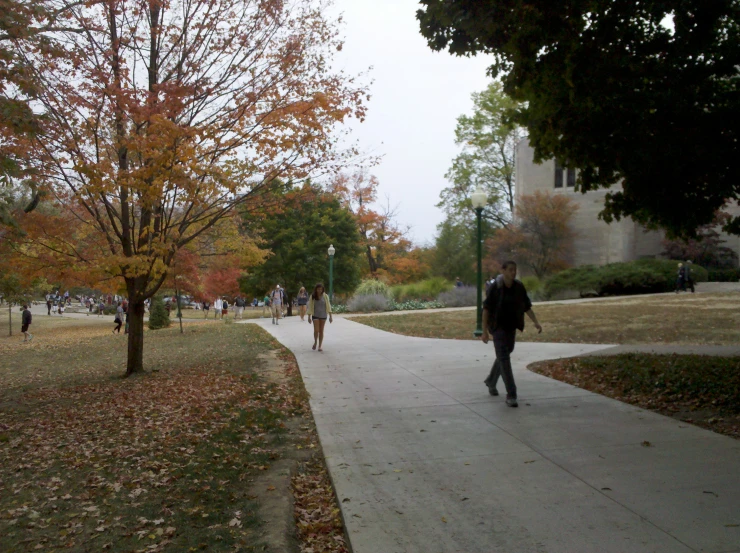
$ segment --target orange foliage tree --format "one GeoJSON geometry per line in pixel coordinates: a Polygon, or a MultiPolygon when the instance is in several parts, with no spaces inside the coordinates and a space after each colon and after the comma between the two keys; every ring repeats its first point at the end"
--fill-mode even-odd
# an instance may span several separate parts
{"type": "Polygon", "coordinates": [[[485,271],[491,274],[496,274],[500,268],[499,263],[511,259],[524,269],[530,271],[539,278],[568,267],[573,254],[573,243],[575,235],[571,225],[572,218],[578,208],[577,204],[565,195],[537,191],[531,195],[522,195],[515,207],[515,216],[513,224],[508,228],[499,229],[493,238],[488,239],[486,246],[489,256],[486,260],[485,271]]]}
{"type": "Polygon", "coordinates": [[[428,269],[417,264],[414,258],[409,258],[408,254],[414,247],[407,237],[409,229],[398,224],[395,219],[397,214],[388,201],[378,209],[373,207],[377,200],[378,179],[363,170],[350,174],[341,173],[336,176],[329,187],[330,192],[338,196],[342,205],[354,215],[361,237],[363,251],[368,263],[368,273],[374,277],[382,277],[391,283],[403,281],[405,275],[426,274],[428,269]]]}
{"type": "Polygon", "coordinates": [[[269,187],[276,177],[301,180],[319,167],[327,169],[344,163],[333,128],[349,117],[364,118],[365,89],[331,67],[332,53],[341,47],[334,21],[327,18],[320,3],[313,0],[94,0],[76,3],[64,13],[71,29],[56,31],[65,56],[55,57],[28,46],[21,54],[35,69],[35,77],[42,85],[35,103],[44,113],[44,127],[34,143],[33,156],[46,164],[45,182],[59,209],[73,208],[86,235],[103,247],[82,255],[71,243],[55,253],[57,259],[85,265],[125,281],[130,306],[127,375],[143,369],[143,303],[163,285],[177,252],[200,237],[240,205],[269,187]]]}

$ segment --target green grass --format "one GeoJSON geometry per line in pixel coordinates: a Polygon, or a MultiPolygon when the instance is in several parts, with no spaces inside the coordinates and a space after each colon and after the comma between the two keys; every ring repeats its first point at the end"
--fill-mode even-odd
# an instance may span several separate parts
{"type": "Polygon", "coordinates": [[[250,486],[285,451],[285,422],[302,413],[304,393],[296,374],[284,382],[273,382],[260,375],[261,354],[282,348],[266,333],[253,325],[191,324],[181,336],[177,327],[145,333],[145,364],[149,372],[126,379],[121,378],[125,362],[125,337],[111,335],[107,326],[97,326],[86,320],[38,321],[35,341],[19,345],[17,337],[0,342],[3,361],[0,376],[7,384],[0,392],[0,550],[5,553],[34,550],[55,551],[262,551],[262,521],[258,515],[258,501],[250,486]]]}

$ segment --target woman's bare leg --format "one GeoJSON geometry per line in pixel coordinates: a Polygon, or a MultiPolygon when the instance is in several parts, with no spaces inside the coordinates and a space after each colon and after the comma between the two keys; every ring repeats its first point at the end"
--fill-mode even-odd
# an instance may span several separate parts
{"type": "Polygon", "coordinates": [[[326,323],[326,319],[322,319],[324,320],[319,320],[319,330],[318,337],[319,343],[318,350],[322,352],[322,345],[324,337],[324,328],[326,323]]]}
{"type": "Polygon", "coordinates": [[[319,332],[320,323],[321,321],[314,318],[313,320],[314,332],[314,343],[312,349],[315,350],[317,346],[317,342],[319,337],[319,332]]]}

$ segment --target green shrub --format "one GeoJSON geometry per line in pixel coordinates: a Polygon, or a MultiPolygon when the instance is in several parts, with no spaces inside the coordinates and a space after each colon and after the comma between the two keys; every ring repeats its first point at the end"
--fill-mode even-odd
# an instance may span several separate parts
{"type": "MultiPolygon", "coordinates": [[[[644,259],[630,262],[613,263],[602,266],[588,265],[565,270],[549,278],[545,284],[545,296],[550,297],[563,291],[574,291],[583,294],[594,292],[599,296],[610,295],[629,295],[668,292],[675,289],[678,266],[678,262],[664,259],[644,259]]],[[[692,277],[695,282],[703,282],[707,280],[707,270],[697,265],[692,265],[692,277]]]]}
{"type": "Polygon", "coordinates": [[[170,319],[162,298],[158,296],[152,299],[148,323],[149,328],[153,330],[170,327],[170,319]]]}
{"type": "Polygon", "coordinates": [[[520,279],[524,285],[529,295],[533,295],[539,292],[543,287],[542,281],[535,276],[527,276],[520,279]]]}
{"type": "Polygon", "coordinates": [[[454,284],[442,277],[436,277],[418,282],[409,284],[392,286],[391,291],[392,295],[395,301],[400,302],[412,300],[425,301],[434,301],[441,293],[449,291],[454,287],[454,284]]]}
{"type": "Polygon", "coordinates": [[[708,272],[708,282],[736,282],[740,281],[740,269],[709,269],[708,272]]]}
{"type": "Polygon", "coordinates": [[[379,294],[389,298],[390,294],[387,284],[382,281],[374,279],[367,279],[362,281],[355,291],[353,296],[370,296],[379,294]]]}
{"type": "Polygon", "coordinates": [[[409,300],[398,303],[393,303],[389,307],[389,311],[421,310],[426,309],[439,308],[446,307],[438,301],[429,301],[409,300]]]}

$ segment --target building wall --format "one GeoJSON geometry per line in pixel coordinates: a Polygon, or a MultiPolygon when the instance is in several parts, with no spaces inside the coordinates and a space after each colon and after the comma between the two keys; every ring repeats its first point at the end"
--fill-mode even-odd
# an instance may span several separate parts
{"type": "Polygon", "coordinates": [[[555,188],[555,162],[551,160],[538,164],[533,163],[533,149],[526,138],[518,143],[516,161],[516,183],[515,198],[539,191],[568,195],[579,207],[573,218],[573,227],[576,234],[574,265],[594,264],[601,265],[614,262],[629,261],[645,257],[657,257],[662,251],[663,232],[648,231],[630,219],[625,219],[607,224],[597,217],[603,207],[607,189],[591,191],[584,194],[567,185],[567,178],[564,178],[563,188],[555,188]]]}
{"type": "MultiPolygon", "coordinates": [[[[625,219],[608,224],[598,219],[598,213],[602,210],[608,189],[602,189],[585,193],[577,192],[571,187],[567,187],[565,177],[562,188],[555,188],[555,161],[551,160],[538,164],[533,162],[534,152],[526,137],[518,143],[516,155],[516,177],[515,202],[522,194],[527,195],[539,190],[568,196],[580,207],[573,218],[573,226],[576,234],[574,265],[592,264],[601,265],[614,262],[630,261],[647,257],[659,257],[663,250],[661,242],[664,236],[663,231],[650,231],[630,219],[625,219]]],[[[740,256],[740,237],[720,232],[721,239],[740,256]]],[[[736,202],[725,208],[731,216],[740,216],[740,202],[736,202]]]]}

